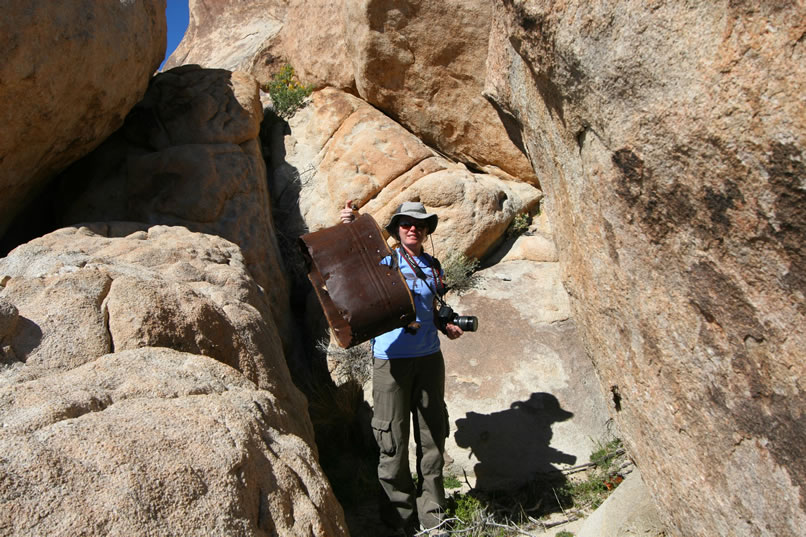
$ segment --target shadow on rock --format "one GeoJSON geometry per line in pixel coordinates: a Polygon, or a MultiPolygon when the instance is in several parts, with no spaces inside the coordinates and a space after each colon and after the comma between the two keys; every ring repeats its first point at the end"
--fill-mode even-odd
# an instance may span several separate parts
{"type": "Polygon", "coordinates": [[[513,402],[509,409],[487,415],[470,412],[463,418],[456,421],[457,429],[455,439],[458,446],[469,449],[479,462],[475,465],[476,489],[487,491],[517,488],[548,474],[559,475],[553,463],[574,464],[577,457],[562,452],[549,446],[552,436],[551,424],[571,419],[574,414],[561,408],[555,396],[547,393],[533,393],[528,400],[513,402]]]}
{"type": "Polygon", "coordinates": [[[11,344],[5,349],[0,344],[0,363],[7,365],[17,362],[26,362],[27,358],[42,342],[43,334],[41,327],[33,321],[27,318],[20,316],[16,322],[16,328],[15,333],[11,335],[13,338],[10,342],[11,344]]]}

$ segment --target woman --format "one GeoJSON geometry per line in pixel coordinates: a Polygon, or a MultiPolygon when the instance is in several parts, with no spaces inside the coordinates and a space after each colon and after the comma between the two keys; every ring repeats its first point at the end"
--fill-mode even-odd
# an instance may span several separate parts
{"type": "MultiPolygon", "coordinates": [[[[378,475],[384,493],[381,502],[381,514],[383,521],[407,535],[413,534],[418,521],[423,528],[432,528],[440,524],[445,508],[445,497],[442,476],[444,444],[449,431],[444,396],[445,368],[435,321],[436,292],[442,292],[442,273],[433,257],[425,253],[423,246],[426,237],[437,228],[438,215],[427,213],[421,202],[405,202],[397,208],[385,228],[399,243],[389,264],[396,263],[413,295],[418,329],[407,327],[390,331],[373,339],[374,370],[373,375],[373,431],[380,450],[378,475]],[[410,415],[414,425],[418,483],[413,481],[408,462],[410,415]]],[[[349,200],[340,214],[342,222],[349,223],[356,217],[349,200]]],[[[451,339],[459,338],[463,332],[457,325],[448,323],[443,332],[451,339]]]]}

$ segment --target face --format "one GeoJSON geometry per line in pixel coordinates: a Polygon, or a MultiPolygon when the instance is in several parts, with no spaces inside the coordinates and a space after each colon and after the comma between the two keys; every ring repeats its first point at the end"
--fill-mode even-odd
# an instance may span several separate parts
{"type": "Polygon", "coordinates": [[[418,220],[406,217],[401,217],[398,223],[398,233],[401,244],[409,250],[419,254],[421,252],[423,243],[428,233],[428,228],[427,223],[423,220],[418,220]]]}

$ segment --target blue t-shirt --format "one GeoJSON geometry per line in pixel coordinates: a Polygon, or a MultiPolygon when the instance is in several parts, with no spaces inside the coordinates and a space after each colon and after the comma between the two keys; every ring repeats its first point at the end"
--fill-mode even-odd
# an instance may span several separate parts
{"type": "MultiPolygon", "coordinates": [[[[420,267],[428,279],[428,284],[419,278],[398,249],[393,255],[397,256],[398,266],[412,294],[415,307],[416,321],[421,325],[414,335],[403,328],[393,330],[376,337],[372,341],[374,357],[383,359],[408,358],[424,356],[435,353],[440,350],[440,345],[437,328],[434,322],[434,294],[432,290],[436,289],[434,277],[434,259],[426,253],[411,257],[420,267]]],[[[387,257],[380,263],[385,264],[391,264],[391,258],[387,257]]],[[[440,274],[436,275],[437,286],[441,283],[440,274]]]]}

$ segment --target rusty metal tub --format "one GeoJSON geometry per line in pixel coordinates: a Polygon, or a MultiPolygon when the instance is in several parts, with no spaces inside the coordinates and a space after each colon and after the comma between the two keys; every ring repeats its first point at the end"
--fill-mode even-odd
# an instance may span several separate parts
{"type": "Polygon", "coordinates": [[[308,264],[308,275],[337,342],[342,348],[349,348],[390,330],[408,325],[416,319],[412,296],[399,270],[380,264],[381,260],[392,253],[383,238],[382,231],[371,215],[365,213],[349,224],[341,224],[304,235],[299,240],[299,245],[308,264]]]}

